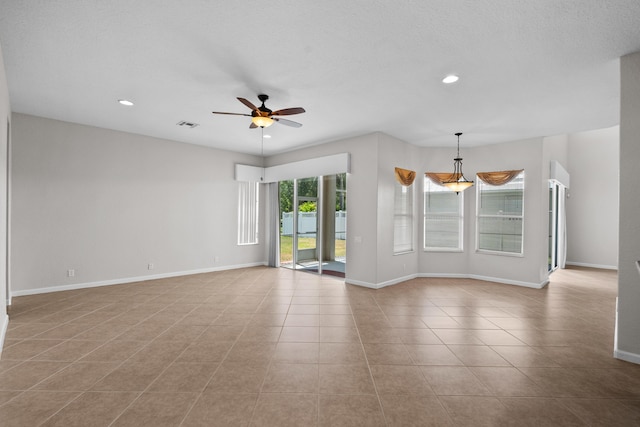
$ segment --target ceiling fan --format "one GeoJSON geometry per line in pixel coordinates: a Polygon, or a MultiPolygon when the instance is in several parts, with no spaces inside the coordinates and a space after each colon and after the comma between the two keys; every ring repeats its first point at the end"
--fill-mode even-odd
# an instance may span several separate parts
{"type": "Polygon", "coordinates": [[[269,99],[268,95],[261,94],[257,97],[262,103],[261,107],[257,107],[245,98],[238,97],[237,99],[246,106],[252,110],[251,114],[219,112],[211,112],[215,114],[236,115],[252,117],[252,122],[249,128],[255,128],[260,127],[262,128],[270,126],[275,122],[289,126],[298,128],[302,126],[300,123],[275,116],[283,116],[299,114],[305,112],[304,108],[299,107],[282,109],[274,111],[271,110],[265,106],[265,102],[269,99]]]}

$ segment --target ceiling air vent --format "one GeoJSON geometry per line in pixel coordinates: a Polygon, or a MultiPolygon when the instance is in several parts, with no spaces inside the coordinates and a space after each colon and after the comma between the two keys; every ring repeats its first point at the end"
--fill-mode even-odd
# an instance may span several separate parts
{"type": "Polygon", "coordinates": [[[191,122],[185,121],[181,121],[176,124],[179,126],[191,128],[195,128],[195,127],[199,126],[199,124],[191,122]]]}

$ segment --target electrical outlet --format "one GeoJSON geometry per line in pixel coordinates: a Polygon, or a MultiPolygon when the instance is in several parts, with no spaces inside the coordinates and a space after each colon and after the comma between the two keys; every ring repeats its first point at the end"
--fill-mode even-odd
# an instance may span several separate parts
{"type": "Polygon", "coordinates": [[[152,270],[154,269],[154,265],[153,263],[149,263],[148,266],[148,270],[152,270]]]}
{"type": "Polygon", "coordinates": [[[219,260],[219,256],[214,256],[213,258],[213,262],[216,263],[218,263],[220,259],[219,260]]]}
{"type": "Polygon", "coordinates": [[[75,275],[75,270],[73,269],[68,269],[67,272],[67,277],[74,277],[75,275]]]}

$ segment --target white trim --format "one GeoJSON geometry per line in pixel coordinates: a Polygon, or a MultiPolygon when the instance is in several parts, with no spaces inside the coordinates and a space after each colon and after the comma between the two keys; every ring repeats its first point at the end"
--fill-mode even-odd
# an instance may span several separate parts
{"type": "Polygon", "coordinates": [[[414,274],[391,280],[375,284],[373,283],[350,279],[346,279],[344,283],[361,286],[373,289],[378,289],[389,286],[420,277],[425,278],[447,278],[472,279],[497,283],[531,288],[536,289],[543,289],[550,281],[547,279],[539,283],[527,282],[491,277],[469,274],[441,273],[421,273],[419,274],[414,274]]]}
{"type": "Polygon", "coordinates": [[[486,281],[494,282],[504,284],[513,285],[531,288],[537,289],[541,289],[545,287],[549,282],[548,278],[539,283],[530,282],[526,282],[514,280],[483,276],[477,275],[469,275],[469,278],[486,281]]]}
{"type": "Polygon", "coordinates": [[[4,314],[0,319],[0,353],[1,355],[4,343],[9,322],[9,318],[7,314],[4,314]]]}
{"type": "MultiPolygon", "coordinates": [[[[614,349],[613,356],[618,359],[632,363],[640,364],[640,355],[633,353],[621,350],[618,347],[618,302],[620,300],[616,296],[616,311],[614,331],[614,349]]],[[[640,260],[638,263],[638,267],[640,270],[640,260]]]]}
{"type": "Polygon", "coordinates": [[[348,284],[364,287],[372,289],[378,289],[378,286],[372,283],[368,282],[361,281],[349,279],[345,279],[345,283],[348,284]]]}
{"type": "Polygon", "coordinates": [[[447,273],[421,273],[420,272],[419,277],[426,278],[452,278],[467,279],[471,277],[467,274],[447,273]]]}
{"type": "Polygon", "coordinates": [[[267,266],[266,262],[260,262],[256,263],[252,263],[237,265],[218,267],[176,272],[166,273],[128,278],[113,279],[109,280],[65,285],[58,285],[49,287],[16,291],[12,292],[12,296],[21,296],[38,294],[62,291],[73,290],[88,288],[121,284],[138,282],[159,279],[181,276],[199,274],[220,271],[254,267],[259,266],[267,266]]]}
{"type": "Polygon", "coordinates": [[[496,283],[512,285],[538,289],[542,289],[549,283],[548,279],[540,283],[528,282],[485,276],[470,274],[462,274],[440,273],[423,273],[418,275],[419,277],[432,278],[449,278],[472,279],[492,282],[496,283]]]}
{"type": "Polygon", "coordinates": [[[615,312],[614,333],[614,357],[616,357],[616,353],[618,348],[618,322],[619,312],[618,314],[619,299],[617,296],[616,298],[615,312]]]}
{"type": "Polygon", "coordinates": [[[294,162],[268,167],[261,167],[249,165],[235,164],[235,180],[240,181],[248,181],[266,183],[276,182],[284,180],[299,179],[314,176],[319,176],[332,175],[344,173],[350,173],[351,169],[350,160],[350,153],[341,153],[294,162]]]}
{"type": "Polygon", "coordinates": [[[265,173],[265,168],[255,166],[239,164],[235,164],[235,180],[242,182],[263,182],[265,173]]]}
{"type": "Polygon", "coordinates": [[[417,278],[419,276],[416,274],[406,276],[375,284],[373,283],[355,280],[350,279],[346,279],[344,283],[375,289],[379,289],[388,286],[394,285],[400,283],[417,278]]]}
{"type": "Polygon", "coordinates": [[[574,266],[592,268],[602,269],[613,270],[618,270],[618,266],[605,265],[586,263],[575,262],[567,261],[565,265],[574,266]]]}
{"type": "Polygon", "coordinates": [[[264,175],[264,182],[276,182],[284,180],[296,179],[317,176],[333,175],[343,173],[350,173],[350,153],[340,153],[336,154],[320,157],[273,166],[265,168],[264,175]]]}
{"type": "Polygon", "coordinates": [[[621,360],[636,364],[640,364],[640,354],[637,354],[624,351],[616,348],[615,350],[614,348],[614,357],[621,360]]]}
{"type": "Polygon", "coordinates": [[[552,160],[550,163],[550,179],[559,183],[563,185],[568,188],[570,188],[570,175],[568,171],[556,160],[552,160]]]}

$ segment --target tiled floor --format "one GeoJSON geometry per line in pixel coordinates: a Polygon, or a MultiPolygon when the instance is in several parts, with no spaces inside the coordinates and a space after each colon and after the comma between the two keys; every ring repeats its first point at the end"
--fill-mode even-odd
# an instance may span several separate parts
{"type": "Polygon", "coordinates": [[[0,426],[318,426],[579,426],[583,425],[640,426],[640,367],[612,358],[616,281],[615,272],[570,269],[553,273],[551,285],[540,290],[461,279],[418,279],[376,291],[343,284],[339,279],[282,269],[255,268],[16,298],[10,310],[10,324],[0,364],[0,426]]]}

